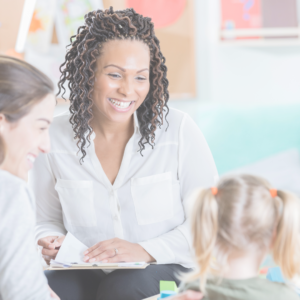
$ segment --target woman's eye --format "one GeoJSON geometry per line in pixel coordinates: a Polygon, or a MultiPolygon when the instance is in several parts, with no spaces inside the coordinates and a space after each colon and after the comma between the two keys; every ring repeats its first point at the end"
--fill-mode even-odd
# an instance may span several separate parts
{"type": "Polygon", "coordinates": [[[136,78],[139,80],[146,80],[146,78],[144,77],[140,77],[140,76],[136,78]]]}
{"type": "Polygon", "coordinates": [[[119,78],[122,77],[118,74],[108,74],[110,77],[115,78],[119,78]]]}

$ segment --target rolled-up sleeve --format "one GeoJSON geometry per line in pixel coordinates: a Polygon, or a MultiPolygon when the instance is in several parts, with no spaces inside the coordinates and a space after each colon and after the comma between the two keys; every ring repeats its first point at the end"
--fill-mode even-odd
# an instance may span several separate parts
{"type": "Polygon", "coordinates": [[[37,159],[34,165],[34,168],[30,171],[29,176],[29,184],[33,191],[36,199],[36,215],[37,219],[36,228],[36,242],[41,238],[48,236],[58,236],[66,234],[66,230],[63,223],[62,210],[61,204],[56,190],[55,189],[55,178],[51,169],[49,162],[48,154],[41,154],[37,159]]]}
{"type": "MultiPolygon", "coordinates": [[[[181,197],[186,216],[188,196],[196,189],[202,187],[209,187],[214,185],[218,177],[218,173],[210,150],[202,133],[196,124],[188,115],[184,115],[181,124],[179,132],[178,170],[178,178],[180,182],[181,197]]],[[[153,239],[139,243],[147,252],[155,258],[158,264],[178,263],[186,267],[192,267],[192,248],[189,224],[186,217],[184,222],[173,230],[153,239]]]]}

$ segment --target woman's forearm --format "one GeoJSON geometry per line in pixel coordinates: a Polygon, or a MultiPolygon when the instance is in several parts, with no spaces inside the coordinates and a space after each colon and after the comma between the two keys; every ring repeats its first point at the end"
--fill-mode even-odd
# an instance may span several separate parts
{"type": "Polygon", "coordinates": [[[189,242],[190,238],[188,235],[189,230],[186,230],[188,226],[186,220],[183,224],[172,230],[162,235],[150,240],[141,242],[139,244],[155,259],[158,264],[164,264],[175,263],[180,264],[188,268],[193,267],[192,257],[191,252],[190,244],[189,242]]]}

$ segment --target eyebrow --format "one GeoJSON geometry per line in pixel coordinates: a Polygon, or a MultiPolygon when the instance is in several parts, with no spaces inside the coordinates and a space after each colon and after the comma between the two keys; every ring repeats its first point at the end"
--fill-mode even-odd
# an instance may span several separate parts
{"type": "MultiPolygon", "coordinates": [[[[127,71],[123,68],[113,64],[112,64],[105,66],[104,69],[113,66],[111,67],[115,67],[123,71],[124,72],[125,72],[127,71]]],[[[149,69],[148,68],[144,68],[144,69],[138,71],[137,73],[138,73],[148,70],[149,72],[149,69]]]]}
{"type": "Polygon", "coordinates": [[[48,124],[52,124],[51,123],[48,119],[43,118],[39,118],[38,121],[44,121],[48,123],[48,124]]]}
{"type": "Polygon", "coordinates": [[[147,68],[145,68],[137,72],[138,73],[145,71],[149,71],[149,69],[147,68]]]}

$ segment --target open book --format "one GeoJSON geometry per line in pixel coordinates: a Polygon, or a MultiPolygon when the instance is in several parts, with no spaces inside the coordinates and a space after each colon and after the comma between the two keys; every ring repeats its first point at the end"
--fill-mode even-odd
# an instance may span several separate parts
{"type": "Polygon", "coordinates": [[[87,263],[83,261],[84,253],[89,247],[85,245],[69,232],[68,232],[59,250],[55,260],[51,260],[49,270],[56,269],[66,269],[70,268],[75,269],[121,269],[119,268],[128,269],[142,269],[146,268],[149,264],[142,262],[130,262],[108,263],[97,262],[93,263],[87,263]]]}

